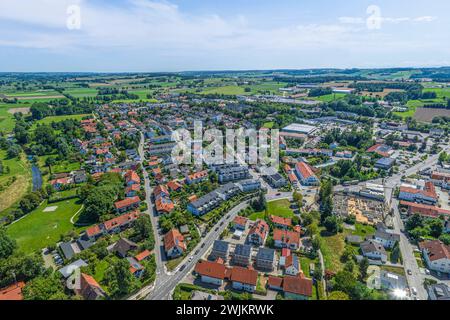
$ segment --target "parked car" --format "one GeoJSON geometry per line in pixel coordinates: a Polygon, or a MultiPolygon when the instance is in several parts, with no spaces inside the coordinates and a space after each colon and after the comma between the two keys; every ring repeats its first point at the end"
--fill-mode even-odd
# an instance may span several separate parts
{"type": "Polygon", "coordinates": [[[409,268],[407,271],[408,275],[412,275],[412,272],[409,268]]]}
{"type": "Polygon", "coordinates": [[[415,287],[411,287],[411,291],[413,295],[417,295],[417,289],[415,287]]]}

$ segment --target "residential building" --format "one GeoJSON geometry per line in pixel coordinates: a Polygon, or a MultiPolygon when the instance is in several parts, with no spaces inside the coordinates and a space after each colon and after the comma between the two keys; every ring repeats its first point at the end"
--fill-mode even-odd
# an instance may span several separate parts
{"type": "MultiPolygon", "coordinates": [[[[427,288],[428,293],[429,297],[429,300],[441,300],[443,301],[450,300],[450,288],[444,283],[438,283],[436,284],[428,285],[427,288]]],[[[0,295],[0,299],[1,301],[1,297],[0,295]]]]}
{"type": "Polygon", "coordinates": [[[397,243],[400,241],[400,235],[388,229],[383,225],[379,225],[373,237],[374,240],[380,243],[387,249],[392,249],[395,245],[397,243]]]}
{"type": "Polygon", "coordinates": [[[399,199],[404,201],[421,203],[428,204],[436,204],[438,197],[436,192],[435,187],[432,182],[428,181],[425,185],[424,189],[416,188],[405,186],[400,186],[399,199]]]}
{"type": "Polygon", "coordinates": [[[380,159],[373,165],[377,168],[387,170],[391,168],[395,163],[396,160],[393,158],[387,157],[385,157],[380,159]]]}
{"type": "Polygon", "coordinates": [[[295,166],[295,172],[301,184],[307,186],[312,186],[317,185],[321,182],[319,180],[314,173],[312,169],[309,165],[304,162],[298,162],[295,166]]]}
{"type": "Polygon", "coordinates": [[[136,250],[138,247],[138,245],[132,241],[128,239],[124,238],[120,238],[114,245],[112,248],[112,252],[118,254],[120,257],[124,258],[126,257],[129,251],[136,250]]]}
{"type": "Polygon", "coordinates": [[[373,240],[368,240],[360,244],[361,249],[363,256],[373,260],[381,260],[382,262],[386,262],[387,260],[387,254],[382,244],[373,240]]]}
{"type": "Polygon", "coordinates": [[[232,287],[237,290],[246,291],[252,293],[256,290],[257,281],[258,277],[258,272],[256,271],[241,267],[233,267],[231,271],[231,275],[230,279],[232,282],[232,287]]]}
{"type": "Polygon", "coordinates": [[[216,262],[204,261],[200,261],[196,264],[194,272],[201,277],[201,281],[205,283],[212,284],[217,286],[221,286],[224,280],[227,275],[228,271],[224,264],[216,262]]]}
{"type": "Polygon", "coordinates": [[[429,205],[412,202],[404,201],[400,201],[400,205],[408,208],[408,214],[410,215],[417,214],[428,217],[437,217],[441,216],[450,217],[450,210],[443,209],[436,206],[429,205]]]}
{"type": "Polygon", "coordinates": [[[243,266],[247,266],[251,264],[251,255],[252,249],[250,245],[240,244],[236,244],[235,249],[233,253],[233,264],[243,266]]]}
{"type": "Polygon", "coordinates": [[[249,171],[247,167],[237,164],[223,164],[221,165],[216,165],[212,166],[212,170],[217,173],[218,177],[219,183],[226,183],[234,181],[242,180],[247,179],[250,177],[249,171]]]}
{"type": "Polygon", "coordinates": [[[288,218],[284,218],[279,216],[271,215],[270,218],[271,222],[278,228],[287,230],[288,229],[292,226],[292,219],[288,218]]]}
{"type": "Polygon", "coordinates": [[[220,198],[225,201],[230,199],[239,193],[239,188],[233,183],[228,183],[224,185],[215,190],[215,191],[220,198]]]}
{"type": "Polygon", "coordinates": [[[82,296],[84,300],[102,300],[106,298],[107,297],[106,293],[93,277],[84,273],[81,273],[80,280],[80,284],[79,289],[75,289],[75,293],[78,295],[82,296]]]}
{"type": "Polygon", "coordinates": [[[201,216],[218,207],[223,201],[221,197],[214,191],[210,193],[209,193],[194,201],[188,204],[187,209],[188,211],[197,216],[201,216]]]}
{"type": "Polygon", "coordinates": [[[257,191],[261,189],[261,183],[259,180],[247,179],[248,180],[244,180],[237,183],[236,184],[239,188],[241,192],[245,192],[245,193],[257,191]]]}
{"type": "Polygon", "coordinates": [[[281,188],[287,185],[287,181],[282,175],[278,173],[273,173],[275,174],[270,174],[265,176],[265,178],[272,188],[281,188]]]}
{"type": "Polygon", "coordinates": [[[382,288],[386,290],[395,290],[397,289],[404,290],[408,288],[408,284],[405,276],[404,276],[390,272],[385,270],[381,270],[380,273],[380,283],[382,288]]]}
{"type": "Polygon", "coordinates": [[[133,196],[135,197],[127,198],[126,198],[123,200],[118,201],[114,203],[114,206],[118,214],[119,213],[123,213],[139,207],[140,203],[140,198],[137,196],[133,196]]]}
{"type": "Polygon", "coordinates": [[[446,274],[450,274],[450,246],[443,243],[439,240],[430,240],[419,243],[419,248],[421,249],[425,262],[429,269],[435,271],[439,274],[443,273],[446,274]]]}
{"type": "Polygon", "coordinates": [[[282,287],[283,292],[286,299],[299,300],[306,300],[312,297],[312,288],[313,284],[312,280],[305,277],[301,275],[295,276],[290,276],[288,275],[283,278],[282,287]]]}
{"type": "Polygon", "coordinates": [[[267,223],[263,220],[257,220],[253,225],[250,230],[248,236],[248,242],[254,245],[259,246],[263,246],[267,237],[269,231],[269,227],[267,223]]]}
{"type": "Polygon", "coordinates": [[[298,232],[279,229],[275,229],[273,232],[274,246],[277,248],[288,248],[292,250],[298,250],[300,243],[300,235],[298,232]]]}
{"type": "Polygon", "coordinates": [[[186,179],[186,183],[189,185],[201,182],[207,179],[208,177],[208,171],[206,170],[202,170],[204,171],[200,171],[187,176],[186,179]]]}
{"type": "Polygon", "coordinates": [[[20,281],[20,282],[15,283],[7,287],[0,289],[0,301],[19,301],[23,300],[23,295],[22,291],[25,286],[24,282],[20,281]]]}
{"type": "Polygon", "coordinates": [[[179,229],[171,229],[164,237],[164,246],[166,254],[169,259],[172,259],[180,256],[185,252],[187,248],[184,239],[183,235],[177,230],[179,229]]]}
{"type": "Polygon", "coordinates": [[[275,250],[268,248],[260,247],[258,250],[256,257],[256,265],[259,269],[264,270],[271,271],[274,269],[275,261],[275,250]]]}
{"type": "Polygon", "coordinates": [[[286,275],[297,276],[301,271],[300,262],[298,256],[294,254],[291,254],[285,258],[284,265],[284,270],[286,275]]]}
{"type": "Polygon", "coordinates": [[[247,221],[248,223],[248,218],[240,216],[236,216],[233,220],[232,225],[233,223],[233,228],[236,230],[240,230],[244,231],[246,229],[247,221]]]}
{"type": "Polygon", "coordinates": [[[211,251],[210,257],[209,255],[210,260],[214,261],[218,259],[216,258],[220,258],[224,261],[228,261],[229,252],[229,248],[230,246],[228,242],[220,240],[215,240],[213,244],[212,253],[211,251]]]}

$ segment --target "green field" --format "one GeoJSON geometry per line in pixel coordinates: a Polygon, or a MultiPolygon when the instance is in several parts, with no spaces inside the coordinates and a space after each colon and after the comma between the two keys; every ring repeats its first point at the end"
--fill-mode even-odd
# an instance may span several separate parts
{"type": "Polygon", "coordinates": [[[0,175],[0,213],[11,206],[15,203],[31,189],[31,171],[30,166],[23,153],[19,161],[17,158],[9,159],[7,157],[7,152],[4,150],[0,150],[0,160],[1,160],[6,171],[6,167],[10,171],[0,175]],[[11,181],[15,176],[15,182],[11,181]]]}
{"type": "Polygon", "coordinates": [[[336,100],[338,100],[343,98],[347,95],[344,93],[334,93],[332,94],[324,95],[312,98],[310,99],[317,100],[324,102],[330,102],[336,100]]]}
{"type": "Polygon", "coordinates": [[[47,117],[37,121],[33,124],[33,129],[36,125],[37,124],[46,124],[48,125],[52,123],[52,122],[56,122],[63,121],[69,119],[81,121],[83,118],[89,116],[89,114],[78,114],[74,115],[69,115],[53,116],[47,117]]]}
{"type": "Polygon", "coordinates": [[[10,109],[15,107],[15,105],[9,104],[0,104],[0,131],[9,132],[13,130],[15,125],[15,121],[14,117],[12,113],[8,112],[10,109]]]}
{"type": "Polygon", "coordinates": [[[27,91],[8,93],[9,92],[4,93],[7,97],[12,98],[22,98],[46,96],[57,96],[62,95],[58,92],[53,90],[37,90],[35,91],[27,91]]]}
{"type": "Polygon", "coordinates": [[[70,221],[71,217],[81,208],[81,204],[79,203],[79,199],[73,199],[49,204],[45,201],[36,209],[22,219],[13,224],[8,227],[7,232],[10,237],[16,240],[20,251],[27,253],[42,249],[50,245],[55,244],[59,241],[61,236],[66,234],[70,231],[80,231],[83,229],[74,227],[70,221]],[[57,206],[56,210],[52,212],[43,212],[44,209],[52,206],[57,206]]]}
{"type": "Polygon", "coordinates": [[[85,97],[95,97],[97,94],[97,90],[92,88],[71,88],[64,91],[64,93],[66,93],[74,97],[80,98],[85,97]]]}
{"type": "MultiPolygon", "coordinates": [[[[294,216],[294,212],[290,208],[290,201],[286,199],[282,199],[280,200],[273,201],[267,203],[267,211],[269,215],[273,215],[287,218],[291,218],[294,216]]],[[[249,219],[254,221],[258,219],[264,219],[265,215],[265,212],[257,212],[250,215],[249,219]]]]}
{"type": "Polygon", "coordinates": [[[394,114],[399,116],[403,118],[404,119],[408,117],[413,117],[416,111],[416,108],[421,107],[425,104],[422,101],[418,100],[411,100],[407,102],[408,111],[404,112],[394,112],[394,114]]]}

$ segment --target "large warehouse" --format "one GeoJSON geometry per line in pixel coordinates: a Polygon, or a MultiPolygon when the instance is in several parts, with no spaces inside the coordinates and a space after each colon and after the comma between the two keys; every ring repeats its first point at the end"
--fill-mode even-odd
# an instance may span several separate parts
{"type": "Polygon", "coordinates": [[[317,128],[314,126],[302,124],[298,124],[294,123],[292,124],[291,124],[282,129],[282,131],[287,132],[305,134],[309,135],[312,134],[317,128]]]}

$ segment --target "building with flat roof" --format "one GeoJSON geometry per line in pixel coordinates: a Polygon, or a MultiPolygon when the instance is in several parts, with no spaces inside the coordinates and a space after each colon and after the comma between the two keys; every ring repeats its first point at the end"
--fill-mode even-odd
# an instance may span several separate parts
{"type": "Polygon", "coordinates": [[[309,125],[293,123],[283,128],[282,131],[287,132],[302,134],[306,134],[309,135],[313,133],[313,132],[317,130],[317,127],[309,125]]]}

